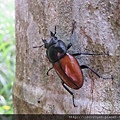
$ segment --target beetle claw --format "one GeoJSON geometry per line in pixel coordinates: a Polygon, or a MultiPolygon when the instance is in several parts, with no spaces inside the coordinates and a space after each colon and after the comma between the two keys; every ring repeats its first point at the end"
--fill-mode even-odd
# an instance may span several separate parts
{"type": "Polygon", "coordinates": [[[75,105],[74,99],[74,95],[72,95],[73,103],[74,107],[79,107],[75,105]]]}
{"type": "Polygon", "coordinates": [[[73,19],[72,25],[75,25],[76,21],[74,20],[73,19]]]}
{"type": "Polygon", "coordinates": [[[41,102],[40,99],[39,97],[37,102],[40,103],[41,102]]]}
{"type": "Polygon", "coordinates": [[[76,106],[74,103],[74,107],[77,107],[79,106],[76,106]]]}
{"type": "Polygon", "coordinates": [[[106,55],[110,56],[109,55],[109,51],[107,51],[106,55]]]}
{"type": "Polygon", "coordinates": [[[112,76],[111,74],[111,79],[114,80],[113,74],[112,76]]]}

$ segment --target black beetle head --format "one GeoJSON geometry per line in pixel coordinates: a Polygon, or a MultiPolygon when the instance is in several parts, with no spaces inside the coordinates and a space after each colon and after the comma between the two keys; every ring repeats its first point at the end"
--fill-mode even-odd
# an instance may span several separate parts
{"type": "Polygon", "coordinates": [[[48,42],[45,40],[44,39],[42,40],[44,44],[46,49],[48,49],[46,51],[47,57],[49,60],[49,61],[53,63],[57,61],[64,56],[67,50],[67,48],[64,42],[60,40],[59,41],[55,35],[56,33],[56,26],[55,28],[55,32],[54,33],[50,31],[51,38],[49,42],[48,42]]]}
{"type": "Polygon", "coordinates": [[[46,51],[47,57],[51,63],[53,63],[59,60],[60,59],[66,54],[67,48],[64,42],[60,40],[56,40],[58,41],[54,44],[50,44],[52,45],[50,46],[49,47],[46,51]]]}
{"type": "Polygon", "coordinates": [[[56,25],[55,28],[55,32],[54,33],[50,31],[51,39],[49,42],[49,44],[46,40],[42,39],[42,40],[44,44],[46,49],[47,49],[54,44],[58,42],[56,41],[58,41],[56,35],[55,37],[56,31],[56,25]]]}
{"type": "Polygon", "coordinates": [[[66,54],[67,50],[67,48],[65,44],[62,40],[58,40],[56,36],[55,37],[56,31],[56,26],[55,28],[55,32],[54,33],[50,31],[51,38],[49,42],[48,42],[44,39],[42,39],[42,41],[44,44],[40,46],[36,46],[32,48],[39,48],[43,46],[44,45],[47,50],[46,51],[47,57],[51,63],[54,63],[60,59],[66,54]]]}

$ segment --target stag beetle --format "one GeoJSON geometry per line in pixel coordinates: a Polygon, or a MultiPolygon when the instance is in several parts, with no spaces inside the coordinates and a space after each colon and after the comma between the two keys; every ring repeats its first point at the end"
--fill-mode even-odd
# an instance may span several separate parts
{"type": "Polygon", "coordinates": [[[54,66],[47,71],[47,75],[50,70],[54,68],[56,72],[60,78],[63,86],[72,96],[73,104],[75,108],[76,106],[74,102],[74,95],[72,91],[68,88],[68,86],[73,89],[77,89],[76,90],[82,87],[83,83],[84,80],[83,75],[82,69],[86,69],[86,68],[90,70],[94,73],[100,78],[105,79],[112,79],[112,77],[110,78],[105,78],[100,75],[88,66],[86,65],[79,65],[78,61],[76,60],[75,56],[82,55],[109,55],[109,53],[82,53],[80,52],[72,54],[68,53],[67,51],[72,45],[73,34],[75,27],[75,21],[73,21],[72,24],[72,28],[70,40],[70,42],[67,46],[62,40],[58,40],[58,38],[56,36],[56,25],[55,27],[55,31],[54,33],[50,31],[51,39],[48,43],[47,40],[43,39],[42,40],[42,41],[44,44],[40,46],[36,46],[33,48],[38,48],[43,46],[47,49],[46,51],[47,57],[52,64],[54,66]]]}

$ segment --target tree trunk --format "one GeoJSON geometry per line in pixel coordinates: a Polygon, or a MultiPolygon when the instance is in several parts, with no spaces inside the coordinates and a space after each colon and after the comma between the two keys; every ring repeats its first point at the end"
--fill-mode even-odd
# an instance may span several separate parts
{"type": "Polygon", "coordinates": [[[120,113],[120,73],[119,75],[120,69],[120,28],[120,4],[119,0],[92,0],[88,1],[78,0],[15,0],[16,20],[16,77],[13,88],[13,95],[14,113],[22,114],[23,113],[62,114],[60,113],[67,114],[115,114],[120,113]],[[72,97],[63,87],[60,79],[57,75],[54,69],[49,72],[49,76],[46,75],[48,69],[52,67],[52,65],[46,57],[46,49],[43,47],[36,49],[32,47],[39,45],[42,45],[42,38],[49,40],[50,38],[50,31],[54,31],[55,25],[57,29],[57,34],[58,38],[64,41],[67,45],[69,42],[71,31],[72,24],[71,24],[74,19],[76,22],[76,27],[74,32],[74,36],[73,47],[69,51],[70,53],[74,53],[79,51],[84,52],[91,52],[98,53],[109,52],[111,56],[86,56],[76,57],[81,66],[83,64],[87,65],[101,75],[105,77],[110,77],[113,75],[114,80],[108,79],[104,80],[99,78],[89,70],[83,70],[84,78],[84,83],[82,87],[78,90],[73,90],[75,97],[75,104],[79,107],[74,107],[72,103],[72,97]]]}

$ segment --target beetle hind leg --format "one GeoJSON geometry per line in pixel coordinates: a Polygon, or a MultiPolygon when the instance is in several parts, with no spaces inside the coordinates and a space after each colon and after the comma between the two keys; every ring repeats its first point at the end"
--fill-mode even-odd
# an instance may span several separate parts
{"type": "Polygon", "coordinates": [[[102,77],[101,75],[100,75],[95,71],[88,66],[86,65],[81,65],[81,67],[80,65],[81,69],[85,69],[86,68],[90,70],[100,78],[105,79],[112,79],[113,81],[113,79],[112,75],[111,78],[102,77]]]}
{"type": "Polygon", "coordinates": [[[66,87],[64,82],[62,80],[62,84],[65,89],[72,95],[72,99],[74,107],[77,107],[79,106],[76,106],[74,100],[74,96],[73,92],[72,92],[66,87]]]}

